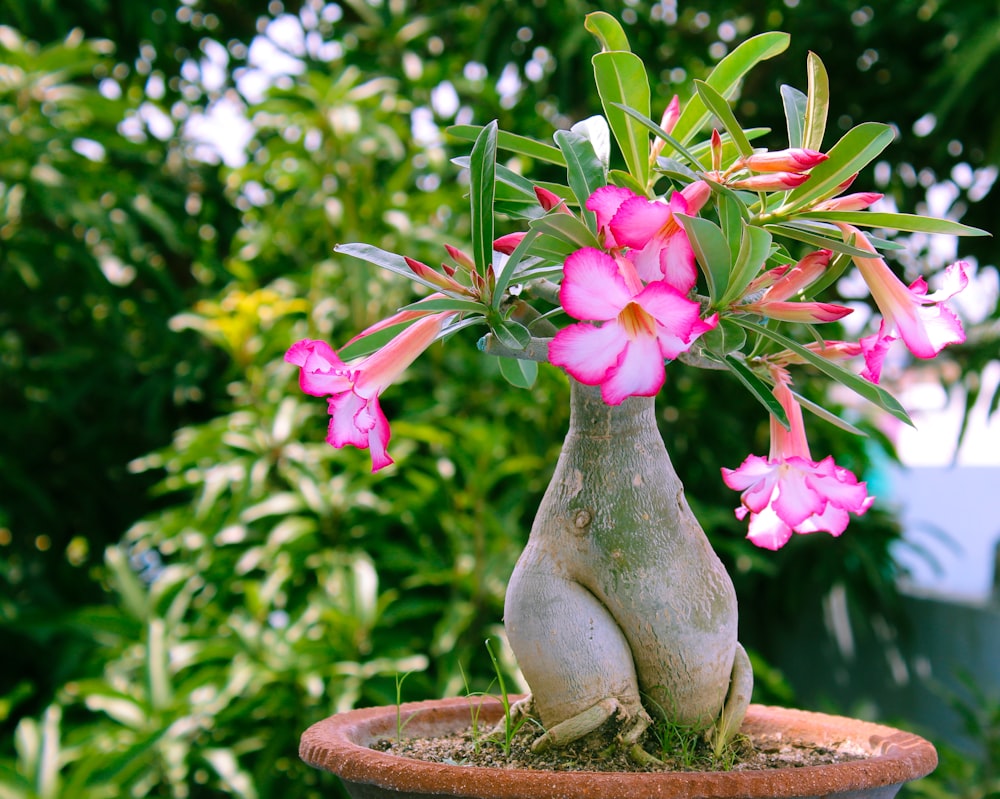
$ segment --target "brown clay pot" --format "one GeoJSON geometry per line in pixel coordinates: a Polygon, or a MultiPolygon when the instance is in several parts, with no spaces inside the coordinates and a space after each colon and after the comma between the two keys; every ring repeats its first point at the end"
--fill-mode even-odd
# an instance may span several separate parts
{"type": "MultiPolygon", "coordinates": [[[[905,782],[930,774],[938,762],[934,745],[919,736],[877,724],[811,712],[751,704],[741,731],[750,734],[781,734],[787,741],[808,741],[827,746],[850,742],[871,751],[867,759],[828,765],[762,771],[639,773],[553,772],[450,765],[413,760],[368,748],[376,741],[396,736],[397,710],[395,706],[362,709],[338,714],[312,725],[301,737],[300,756],[310,765],[337,774],[353,799],[415,799],[419,797],[479,797],[486,799],[675,799],[778,797],[806,799],[891,799],[905,782]]],[[[481,702],[480,723],[489,724],[502,718],[502,708],[497,700],[458,698],[403,704],[400,709],[407,737],[443,735],[469,727],[471,704],[481,702]]]]}

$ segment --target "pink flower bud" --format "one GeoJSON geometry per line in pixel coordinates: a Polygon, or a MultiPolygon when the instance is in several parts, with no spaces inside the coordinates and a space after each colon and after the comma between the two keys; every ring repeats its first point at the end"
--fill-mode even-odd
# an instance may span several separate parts
{"type": "Polygon", "coordinates": [[[450,256],[456,263],[470,271],[474,271],[475,267],[473,258],[463,251],[449,244],[445,244],[445,248],[450,256]]]}
{"type": "Polygon", "coordinates": [[[814,211],[852,211],[865,210],[885,196],[877,192],[860,192],[829,199],[818,203],[810,209],[814,211]]]}
{"type": "Polygon", "coordinates": [[[553,192],[539,186],[535,186],[534,191],[540,205],[547,212],[557,209],[565,213],[570,213],[565,204],[564,200],[553,192]]]}
{"type": "Polygon", "coordinates": [[[522,231],[509,234],[497,238],[493,243],[493,248],[499,252],[509,255],[514,251],[526,234],[522,231]]]}
{"type": "Polygon", "coordinates": [[[810,169],[828,158],[826,154],[816,151],[800,148],[790,148],[781,151],[756,153],[740,159],[739,164],[755,172],[800,172],[810,169]]]}
{"type": "Polygon", "coordinates": [[[711,186],[703,180],[699,180],[692,183],[685,187],[680,192],[687,202],[687,214],[697,214],[704,207],[711,195],[711,186]]]}
{"type": "Polygon", "coordinates": [[[747,189],[755,191],[781,191],[795,188],[801,185],[809,178],[808,174],[793,172],[775,172],[755,175],[746,178],[728,181],[727,185],[731,188],[740,189],[747,189]]]}

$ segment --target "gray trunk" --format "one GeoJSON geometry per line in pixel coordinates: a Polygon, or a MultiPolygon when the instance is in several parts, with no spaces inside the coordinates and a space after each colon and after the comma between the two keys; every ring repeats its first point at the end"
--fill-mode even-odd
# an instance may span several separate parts
{"type": "Polygon", "coordinates": [[[528,542],[509,583],[505,607],[505,625],[511,646],[531,690],[534,711],[548,731],[560,724],[567,727],[599,706],[612,709],[622,726],[645,712],[707,730],[717,721],[726,699],[737,651],[737,604],[732,582],[691,511],[656,425],[654,398],[632,397],[619,406],[607,406],[597,390],[571,380],[571,424],[553,477],[540,506],[528,542]]]}

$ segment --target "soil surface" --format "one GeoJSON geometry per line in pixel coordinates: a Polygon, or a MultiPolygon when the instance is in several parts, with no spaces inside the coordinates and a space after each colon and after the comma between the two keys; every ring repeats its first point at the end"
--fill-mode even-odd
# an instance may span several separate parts
{"type": "Polygon", "coordinates": [[[468,730],[447,736],[432,738],[405,738],[400,741],[382,739],[372,746],[376,749],[415,759],[457,765],[518,769],[561,771],[624,771],[639,772],[761,770],[830,764],[865,759],[869,753],[859,745],[846,741],[830,747],[782,739],[781,735],[752,738],[740,735],[721,760],[715,760],[708,746],[687,744],[684,749],[665,754],[657,741],[648,739],[643,742],[646,750],[662,760],[662,764],[638,765],[621,748],[601,749],[584,741],[562,748],[535,755],[529,748],[535,734],[522,730],[511,742],[508,753],[504,752],[502,733],[468,730]]]}

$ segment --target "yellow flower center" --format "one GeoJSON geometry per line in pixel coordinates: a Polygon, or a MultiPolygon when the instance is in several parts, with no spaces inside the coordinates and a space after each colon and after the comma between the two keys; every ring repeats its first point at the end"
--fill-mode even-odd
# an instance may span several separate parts
{"type": "Polygon", "coordinates": [[[630,339],[634,339],[640,336],[655,336],[656,330],[656,323],[653,317],[636,303],[630,302],[620,313],[618,319],[619,323],[624,329],[630,339]]]}

